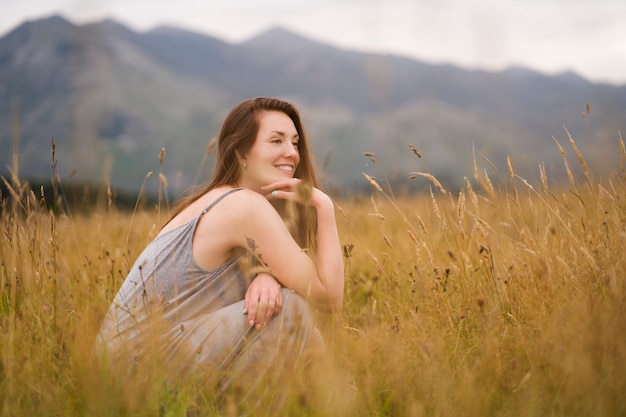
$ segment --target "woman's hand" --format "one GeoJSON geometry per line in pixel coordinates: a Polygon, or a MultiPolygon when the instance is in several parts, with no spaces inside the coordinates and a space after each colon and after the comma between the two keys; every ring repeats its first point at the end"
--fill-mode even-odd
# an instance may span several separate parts
{"type": "Polygon", "coordinates": [[[318,189],[303,181],[297,178],[293,178],[280,181],[261,187],[261,189],[269,193],[265,195],[269,200],[276,199],[287,200],[295,202],[299,204],[307,205],[311,205],[317,208],[324,204],[328,204],[332,207],[332,202],[328,196],[318,189]]]}
{"type": "Polygon", "coordinates": [[[250,326],[256,325],[257,330],[263,327],[270,321],[270,319],[280,311],[283,302],[282,298],[281,285],[273,276],[267,273],[260,273],[254,279],[249,286],[246,293],[244,301],[244,314],[247,313],[250,326]]]}

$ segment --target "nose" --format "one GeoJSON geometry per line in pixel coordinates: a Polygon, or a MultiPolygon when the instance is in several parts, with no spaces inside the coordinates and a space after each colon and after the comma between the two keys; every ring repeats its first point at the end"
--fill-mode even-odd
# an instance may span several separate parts
{"type": "Polygon", "coordinates": [[[299,152],[296,146],[295,146],[290,142],[286,142],[286,145],[285,156],[288,157],[295,159],[296,161],[299,160],[299,152]]]}

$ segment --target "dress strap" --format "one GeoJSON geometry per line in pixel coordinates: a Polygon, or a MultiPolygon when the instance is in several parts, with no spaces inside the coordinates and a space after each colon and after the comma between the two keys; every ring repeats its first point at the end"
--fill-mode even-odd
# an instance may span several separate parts
{"type": "Polygon", "coordinates": [[[216,199],[208,206],[203,209],[200,215],[200,217],[206,213],[207,212],[224,198],[234,192],[242,189],[245,187],[238,187],[240,188],[235,188],[227,191],[225,192],[216,199]]]}

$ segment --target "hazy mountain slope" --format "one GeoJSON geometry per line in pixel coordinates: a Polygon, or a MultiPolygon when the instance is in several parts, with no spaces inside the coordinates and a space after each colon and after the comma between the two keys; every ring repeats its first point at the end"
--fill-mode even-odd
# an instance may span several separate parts
{"type": "Polygon", "coordinates": [[[21,158],[38,167],[47,163],[49,168],[50,157],[37,148],[44,142],[34,143],[31,137],[42,135],[50,143],[50,135],[42,127],[53,125],[57,127],[59,135],[69,136],[67,107],[70,105],[71,95],[70,81],[72,77],[68,55],[72,47],[72,40],[70,34],[71,24],[59,18],[52,18],[38,23],[27,23],[0,39],[0,118],[2,129],[0,133],[0,158],[1,168],[5,168],[11,153],[12,144],[9,127],[10,115],[19,116],[22,137],[29,137],[21,142],[20,151],[21,158]]]}
{"type": "MultiPolygon", "coordinates": [[[[50,177],[50,139],[55,138],[61,175],[100,182],[110,178],[113,185],[131,191],[138,190],[148,171],[159,171],[158,154],[163,146],[168,151],[163,169],[175,194],[194,180],[209,139],[215,135],[228,109],[243,98],[260,95],[284,97],[298,104],[313,140],[314,151],[328,173],[328,183],[344,191],[368,186],[362,178],[363,170],[402,184],[425,187],[425,181],[408,181],[408,171],[429,171],[451,186],[472,175],[472,147],[492,161],[506,177],[506,154],[513,156],[521,175],[536,175],[538,161],[544,161],[555,178],[562,169],[562,160],[551,136],[567,146],[566,125],[594,166],[615,168],[619,159],[617,131],[624,128],[626,109],[626,86],[595,85],[572,73],[551,77],[517,67],[500,73],[470,71],[443,65],[432,65],[397,56],[366,54],[335,48],[277,28],[235,46],[207,36],[167,26],[139,34],[111,20],[78,27],[59,17],[27,22],[0,39],[0,174],[6,174],[14,142],[10,127],[11,115],[19,115],[19,137],[20,175],[50,177]],[[375,152],[379,158],[375,166],[362,152],[375,152]],[[420,160],[407,147],[414,144],[424,156],[420,160]],[[580,116],[590,102],[592,114],[580,116]]],[[[158,182],[155,174],[148,184],[154,189],[158,182]]]]}
{"type": "MultiPolygon", "coordinates": [[[[229,94],[210,84],[179,76],[158,64],[125,37],[117,34],[121,28],[127,35],[132,34],[120,26],[109,23],[75,27],[59,19],[51,19],[43,22],[24,25],[15,32],[22,40],[14,55],[31,51],[25,61],[10,56],[8,69],[2,66],[2,79],[8,79],[12,88],[4,94],[2,102],[19,97],[19,109],[22,126],[20,147],[21,173],[28,176],[50,176],[50,140],[55,137],[60,171],[65,175],[75,170],[78,178],[101,182],[109,176],[116,185],[138,189],[147,173],[158,168],[157,154],[163,146],[172,151],[167,161],[184,168],[190,161],[197,165],[208,140],[218,127],[223,116],[221,107],[213,105],[222,101],[229,94]],[[46,32],[59,33],[58,37],[49,38],[50,45],[38,41],[46,32]],[[13,88],[15,79],[24,81],[18,86],[13,88]]],[[[9,155],[6,130],[1,138],[3,155],[9,155]]],[[[193,173],[187,173],[189,182],[193,173]]],[[[7,112],[1,114],[6,121],[7,112]]]]}

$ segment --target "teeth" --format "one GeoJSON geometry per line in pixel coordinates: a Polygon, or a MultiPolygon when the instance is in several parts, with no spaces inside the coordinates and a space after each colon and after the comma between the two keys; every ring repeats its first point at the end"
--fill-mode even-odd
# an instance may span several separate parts
{"type": "Polygon", "coordinates": [[[293,167],[288,165],[280,165],[276,167],[279,169],[285,171],[293,172],[293,167]]]}

